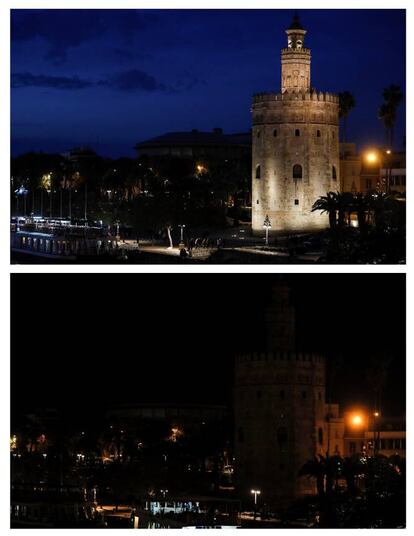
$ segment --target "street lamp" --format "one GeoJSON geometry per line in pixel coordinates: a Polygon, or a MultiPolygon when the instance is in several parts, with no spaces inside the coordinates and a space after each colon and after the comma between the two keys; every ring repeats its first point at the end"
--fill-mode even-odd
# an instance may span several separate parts
{"type": "Polygon", "coordinates": [[[377,152],[373,151],[371,151],[366,154],[366,159],[368,163],[372,164],[377,162],[378,160],[378,156],[377,152]]]}
{"type": "Polygon", "coordinates": [[[389,193],[390,180],[391,176],[391,170],[389,164],[389,158],[392,153],[391,149],[379,150],[381,151],[373,150],[368,151],[365,155],[365,159],[367,163],[373,165],[378,163],[381,164],[380,159],[381,154],[383,158],[382,159],[386,167],[385,168],[386,175],[385,178],[385,193],[389,193]]]}
{"type": "Polygon", "coordinates": [[[269,228],[271,228],[271,222],[267,214],[263,224],[266,234],[265,237],[265,246],[267,246],[269,245],[268,238],[269,228]]]}
{"type": "Polygon", "coordinates": [[[385,189],[387,194],[389,193],[390,189],[390,185],[392,172],[390,164],[390,156],[393,152],[389,149],[388,148],[385,152],[384,156],[384,160],[386,168],[385,167],[386,175],[386,180],[385,189]]]}
{"type": "Polygon", "coordinates": [[[168,494],[168,489],[161,489],[160,491],[163,496],[164,500],[166,497],[167,492],[168,494]]]}
{"type": "Polygon", "coordinates": [[[254,495],[254,503],[256,507],[257,505],[257,496],[261,494],[261,491],[260,490],[252,489],[250,493],[254,495]]]}
{"type": "Polygon", "coordinates": [[[373,414],[374,420],[374,428],[373,432],[374,438],[374,456],[378,455],[380,450],[380,412],[376,410],[373,414]]]}
{"type": "Polygon", "coordinates": [[[180,242],[179,247],[184,247],[184,243],[183,234],[185,226],[185,224],[182,224],[177,226],[180,228],[180,242]]]}

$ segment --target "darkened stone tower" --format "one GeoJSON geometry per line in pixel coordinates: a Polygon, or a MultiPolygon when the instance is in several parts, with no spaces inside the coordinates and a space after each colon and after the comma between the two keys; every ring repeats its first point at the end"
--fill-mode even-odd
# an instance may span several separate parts
{"type": "Polygon", "coordinates": [[[295,351],[295,309],[291,302],[287,285],[282,279],[273,287],[272,302],[266,311],[267,335],[266,351],[237,357],[235,369],[235,438],[236,478],[240,496],[246,500],[251,499],[250,491],[254,488],[261,490],[261,501],[271,505],[284,505],[305,494],[314,492],[314,483],[304,477],[298,478],[299,470],[305,462],[324,450],[325,406],[325,359],[320,355],[295,351]]]}

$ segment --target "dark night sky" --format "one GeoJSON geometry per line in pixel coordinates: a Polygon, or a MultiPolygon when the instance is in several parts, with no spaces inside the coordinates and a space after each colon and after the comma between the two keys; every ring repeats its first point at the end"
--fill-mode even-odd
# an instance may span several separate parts
{"type": "MultiPolygon", "coordinates": [[[[134,143],[165,132],[196,129],[209,130],[220,125],[226,132],[247,131],[250,127],[250,106],[252,93],[280,90],[280,49],[286,45],[285,31],[292,19],[292,10],[12,10],[12,153],[17,154],[30,150],[63,151],[75,145],[88,144],[102,154],[111,156],[132,155],[134,143]]],[[[301,21],[308,31],[306,45],[312,49],[312,81],[316,89],[335,92],[349,90],[355,95],[357,106],[349,120],[349,138],[363,146],[384,143],[383,128],[376,116],[383,88],[392,83],[405,87],[405,10],[300,10],[301,21]]],[[[402,148],[405,129],[405,106],[401,106],[396,134],[396,145],[402,148]]]]}
{"type": "MultiPolygon", "coordinates": [[[[112,403],[139,401],[173,401],[226,403],[231,399],[233,359],[235,354],[264,348],[263,313],[275,275],[250,274],[12,274],[12,414],[23,408],[56,407],[69,409],[74,418],[89,417],[112,403]]],[[[369,405],[372,401],[365,373],[369,356],[380,356],[384,352],[393,356],[384,395],[384,414],[405,413],[405,276],[397,274],[303,274],[287,276],[297,308],[297,344],[304,349],[324,352],[329,356],[342,355],[343,363],[338,375],[334,398],[345,405],[355,403],[369,405]]]]}

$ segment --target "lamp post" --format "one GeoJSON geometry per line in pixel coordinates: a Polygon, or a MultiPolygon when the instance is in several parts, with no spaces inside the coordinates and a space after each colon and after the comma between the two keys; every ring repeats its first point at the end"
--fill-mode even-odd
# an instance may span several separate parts
{"type": "Polygon", "coordinates": [[[374,420],[374,431],[373,429],[374,437],[374,456],[378,455],[380,451],[380,415],[379,411],[375,410],[373,414],[374,420]]]}
{"type": "Polygon", "coordinates": [[[368,164],[372,165],[379,164],[381,167],[380,156],[382,156],[382,160],[385,165],[385,183],[384,187],[385,193],[389,194],[390,188],[391,171],[390,164],[390,156],[393,152],[389,149],[380,151],[374,150],[368,151],[365,155],[365,159],[368,164]]]}
{"type": "Polygon", "coordinates": [[[267,247],[269,244],[268,238],[269,228],[271,228],[271,222],[267,214],[266,217],[264,221],[263,226],[265,230],[265,246],[267,247]]]}
{"type": "Polygon", "coordinates": [[[178,226],[180,229],[180,241],[179,248],[184,247],[184,243],[183,234],[185,226],[185,224],[182,224],[178,226]]]}
{"type": "Polygon", "coordinates": [[[385,190],[388,195],[390,191],[391,174],[390,161],[391,150],[387,149],[385,152],[385,159],[384,157],[386,168],[385,167],[386,173],[386,179],[385,190]]]}
{"type": "Polygon", "coordinates": [[[355,410],[348,414],[347,422],[351,433],[351,437],[361,440],[361,451],[365,451],[366,432],[369,418],[363,410],[355,410]]]}
{"type": "Polygon", "coordinates": [[[87,200],[88,192],[87,185],[87,181],[85,178],[85,188],[84,205],[84,211],[85,229],[87,226],[87,200]]]}
{"type": "Polygon", "coordinates": [[[260,490],[252,489],[250,493],[254,495],[254,502],[256,508],[257,505],[257,496],[261,494],[261,491],[260,490]]]}
{"type": "Polygon", "coordinates": [[[256,519],[257,509],[257,496],[261,494],[261,491],[256,489],[252,489],[251,492],[252,495],[254,495],[254,519],[256,519]]]}

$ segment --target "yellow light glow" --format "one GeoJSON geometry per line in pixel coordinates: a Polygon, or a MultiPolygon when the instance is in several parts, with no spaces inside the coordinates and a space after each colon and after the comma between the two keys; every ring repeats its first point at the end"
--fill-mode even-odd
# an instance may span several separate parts
{"type": "Polygon", "coordinates": [[[374,412],[374,416],[377,417],[379,417],[379,412],[375,411],[377,412],[374,412]]]}
{"type": "Polygon", "coordinates": [[[372,151],[366,154],[366,159],[368,163],[376,163],[378,160],[378,154],[372,151]]]}
{"type": "Polygon", "coordinates": [[[197,169],[198,174],[206,173],[207,170],[205,166],[201,164],[197,164],[196,167],[196,171],[197,169]]]}
{"type": "Polygon", "coordinates": [[[391,154],[391,150],[387,149],[389,150],[386,150],[386,154],[389,154],[387,155],[391,154]]]}
{"type": "Polygon", "coordinates": [[[362,412],[356,411],[349,415],[349,421],[348,421],[350,425],[351,426],[355,428],[359,428],[363,427],[366,421],[366,417],[365,416],[362,412]]]}

